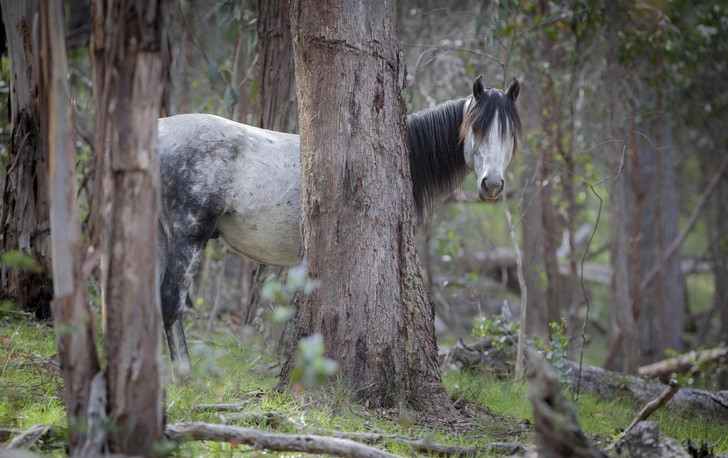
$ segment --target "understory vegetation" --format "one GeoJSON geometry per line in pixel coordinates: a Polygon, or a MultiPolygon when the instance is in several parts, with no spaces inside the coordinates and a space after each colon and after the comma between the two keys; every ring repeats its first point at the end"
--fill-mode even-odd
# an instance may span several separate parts
{"type": "MultiPolygon", "coordinates": [[[[405,435],[441,444],[461,446],[485,446],[494,442],[531,444],[535,442],[527,381],[503,380],[486,367],[469,370],[445,369],[443,378],[451,398],[464,417],[458,424],[421,423],[414,413],[396,408],[375,413],[354,400],[355,394],[331,380],[313,389],[282,393],[275,390],[282,357],[268,353],[258,342],[243,342],[243,329],[232,321],[217,321],[206,338],[208,319],[204,308],[192,313],[188,320],[191,350],[196,377],[188,383],[174,382],[165,374],[166,414],[167,422],[198,421],[236,425],[283,433],[325,434],[331,431],[405,435]],[[204,404],[235,404],[238,411],[226,412],[201,409],[204,404]]],[[[36,424],[52,425],[52,433],[36,445],[36,451],[58,456],[65,454],[63,441],[66,417],[63,399],[63,383],[55,362],[55,335],[52,327],[29,317],[3,316],[0,323],[0,444],[36,424]]],[[[598,447],[605,448],[632,420],[643,406],[628,400],[608,401],[586,394],[576,395],[568,390],[567,395],[576,408],[582,428],[598,447]]],[[[707,418],[696,418],[684,413],[661,408],[650,420],[660,423],[662,432],[680,442],[709,443],[717,454],[728,452],[726,426],[707,418]]],[[[179,444],[161,442],[156,450],[161,453],[175,452],[175,456],[227,456],[244,452],[245,447],[234,444],[203,441],[179,444]]],[[[399,455],[408,456],[415,454],[409,446],[385,439],[379,446],[399,455]]],[[[163,363],[170,375],[168,356],[164,354],[163,363]]]]}

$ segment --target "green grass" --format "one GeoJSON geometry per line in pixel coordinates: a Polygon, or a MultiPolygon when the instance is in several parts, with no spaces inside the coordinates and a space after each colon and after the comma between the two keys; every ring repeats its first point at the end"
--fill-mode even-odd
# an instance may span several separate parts
{"type": "MultiPolygon", "coordinates": [[[[168,421],[201,421],[219,423],[225,418],[228,423],[294,434],[297,430],[291,425],[269,427],[257,420],[244,422],[233,420],[234,414],[223,412],[201,412],[194,409],[197,404],[246,403],[243,412],[275,412],[305,426],[306,433],[318,430],[357,431],[417,436],[439,443],[455,445],[484,445],[494,441],[534,442],[527,382],[501,382],[482,373],[448,372],[442,376],[455,404],[472,418],[467,428],[454,432],[416,423],[414,414],[396,409],[385,415],[352,402],[349,391],[340,385],[297,396],[275,391],[276,372],[255,373],[253,369],[276,360],[259,345],[241,346],[238,339],[227,329],[214,332],[206,344],[194,343],[190,346],[197,378],[186,385],[165,380],[165,408],[168,421]]],[[[29,320],[0,316],[0,428],[26,429],[37,423],[63,427],[65,423],[61,378],[46,362],[55,352],[55,337],[52,329],[29,320]]],[[[582,396],[575,404],[584,432],[602,447],[630,423],[641,406],[630,402],[604,401],[592,396],[582,396]]],[[[689,438],[695,442],[717,443],[716,452],[728,452],[728,440],[725,436],[726,426],[662,409],[650,419],[660,422],[665,433],[679,441],[689,438]]],[[[175,456],[227,456],[234,453],[232,444],[193,442],[179,445],[175,456]]],[[[408,457],[414,454],[407,446],[385,442],[387,450],[408,457]]],[[[191,336],[204,334],[205,324],[188,323],[191,336]]],[[[169,369],[165,350],[165,371],[169,369]]]]}

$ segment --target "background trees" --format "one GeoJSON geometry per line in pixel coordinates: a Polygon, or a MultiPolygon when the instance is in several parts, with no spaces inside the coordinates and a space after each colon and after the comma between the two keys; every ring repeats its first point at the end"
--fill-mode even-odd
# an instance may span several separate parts
{"type": "Polygon", "coordinates": [[[3,70],[9,84],[6,108],[10,122],[9,135],[4,143],[7,149],[3,150],[4,180],[0,226],[0,243],[3,255],[0,271],[0,300],[8,300],[37,313],[40,318],[47,318],[53,293],[50,256],[47,147],[43,143],[40,135],[39,82],[40,77],[36,63],[38,55],[37,42],[33,43],[32,28],[33,19],[39,12],[39,1],[6,1],[0,3],[7,34],[7,48],[8,62],[3,70]]]}
{"type": "MultiPolygon", "coordinates": [[[[549,323],[564,317],[573,357],[579,354],[585,321],[585,360],[629,371],[674,352],[720,344],[728,339],[727,175],[718,169],[728,153],[724,128],[727,108],[725,70],[726,7],[709,1],[636,2],[528,1],[473,2],[454,0],[444,5],[403,0],[396,4],[396,28],[408,70],[404,95],[409,112],[467,94],[472,78],[481,72],[488,85],[500,87],[515,74],[524,85],[519,103],[527,134],[512,171],[509,204],[518,226],[529,292],[529,333],[549,338],[549,323]],[[694,220],[688,219],[715,173],[718,184],[706,196],[705,205],[694,220]],[[673,254],[664,256],[681,230],[689,234],[673,254]]],[[[284,51],[268,53],[270,43],[285,46],[285,21],[269,29],[257,2],[188,0],[172,11],[169,46],[175,67],[169,112],[208,111],[257,125],[295,130],[295,121],[267,124],[268,110],[291,111],[290,73],[270,71],[291,63],[284,51]]],[[[38,139],[37,72],[30,57],[37,53],[28,34],[26,10],[38,2],[2,2],[8,39],[0,103],[10,114],[10,124],[2,124],[0,152],[3,186],[3,295],[20,307],[49,299],[48,219],[43,149],[38,139]],[[39,274],[7,257],[17,249],[25,249],[43,269],[39,274]]],[[[510,311],[514,317],[519,290],[514,284],[515,266],[500,205],[473,203],[469,183],[448,203],[439,208],[417,240],[437,313],[440,341],[470,334],[476,317],[510,311]]],[[[90,128],[92,79],[96,87],[111,75],[93,73],[84,50],[69,51],[70,92],[75,102],[77,192],[82,245],[97,247],[92,221],[100,216],[100,160],[107,128],[90,128]]],[[[245,288],[250,276],[238,261],[227,261],[211,246],[208,276],[221,280],[193,290],[196,306],[190,313],[191,320],[226,328],[250,346],[247,310],[251,295],[245,288]],[[208,320],[217,297],[219,320],[208,320]]],[[[93,271],[89,290],[93,302],[99,290],[100,275],[93,271]]],[[[89,53],[105,62],[104,47],[96,41],[89,53]]],[[[286,8],[281,2],[265,2],[266,8],[286,8]]],[[[329,68],[318,68],[325,77],[329,68]]]]}

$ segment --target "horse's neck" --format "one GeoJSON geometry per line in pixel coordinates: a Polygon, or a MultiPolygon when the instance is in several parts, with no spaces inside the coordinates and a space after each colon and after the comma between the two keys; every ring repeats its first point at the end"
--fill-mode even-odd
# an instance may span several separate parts
{"type": "Polygon", "coordinates": [[[413,183],[415,213],[418,223],[422,223],[432,210],[450,196],[455,189],[461,185],[468,172],[460,139],[460,129],[467,106],[468,99],[459,99],[443,103],[433,108],[416,113],[410,117],[408,124],[410,139],[410,149],[411,171],[413,183]]]}

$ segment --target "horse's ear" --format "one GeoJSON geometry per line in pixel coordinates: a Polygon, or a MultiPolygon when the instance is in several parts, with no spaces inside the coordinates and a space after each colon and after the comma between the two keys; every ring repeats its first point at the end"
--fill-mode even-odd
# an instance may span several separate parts
{"type": "Polygon", "coordinates": [[[515,102],[520,92],[520,84],[518,80],[514,77],[511,83],[506,92],[506,96],[507,95],[515,102]]]}
{"type": "Polygon", "coordinates": [[[475,100],[477,100],[484,92],[485,91],[484,86],[482,80],[482,75],[480,75],[474,80],[473,85],[473,95],[475,100]]]}

